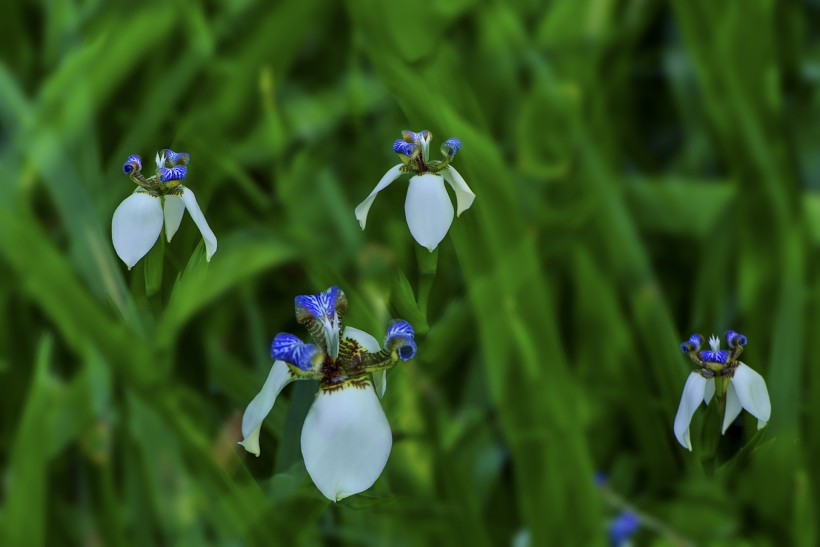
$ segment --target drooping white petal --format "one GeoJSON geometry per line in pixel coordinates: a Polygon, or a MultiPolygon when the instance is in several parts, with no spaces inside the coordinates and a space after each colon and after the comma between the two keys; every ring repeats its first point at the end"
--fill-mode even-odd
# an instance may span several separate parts
{"type": "Polygon", "coordinates": [[[456,193],[457,207],[456,215],[459,216],[472,205],[475,195],[466,183],[461,175],[451,165],[449,168],[442,171],[441,173],[444,178],[450,185],[456,193]]]}
{"type": "Polygon", "coordinates": [[[715,382],[713,381],[708,383],[707,381],[704,394],[704,404],[708,406],[709,403],[714,395],[716,389],[715,382]]]}
{"type": "MultiPolygon", "coordinates": [[[[674,422],[674,432],[679,443],[686,448],[691,451],[692,449],[689,426],[693,415],[704,398],[707,383],[707,379],[696,372],[691,372],[684,387],[679,407],[674,422]]],[[[708,382],[715,382],[711,378],[708,382]]]]}
{"type": "Polygon", "coordinates": [[[259,435],[262,423],[271,410],[278,395],[285,386],[294,380],[286,363],[282,361],[275,361],[261,390],[248,405],[243,415],[242,424],[243,441],[239,443],[249,452],[258,457],[260,453],[259,440],[259,435]]]}
{"type": "Polygon", "coordinates": [[[761,375],[749,367],[742,363],[740,363],[734,374],[730,382],[734,387],[739,402],[742,407],[751,414],[758,419],[758,430],[766,425],[770,418],[771,412],[771,405],[765,381],[761,375]]]}
{"type": "Polygon", "coordinates": [[[742,408],[737,396],[735,388],[730,380],[727,390],[725,410],[722,428],[722,435],[734,421],[741,412],[742,408]]]}
{"type": "MultiPolygon", "coordinates": [[[[343,337],[355,340],[367,351],[371,353],[378,353],[381,349],[380,345],[377,339],[362,330],[347,326],[345,327],[343,337]]],[[[374,387],[380,399],[383,397],[386,390],[386,371],[381,370],[372,373],[374,387]]]]}
{"type": "Polygon", "coordinates": [[[358,205],[355,210],[355,218],[359,221],[361,229],[365,229],[368,212],[377,194],[382,190],[388,186],[401,175],[401,168],[404,164],[400,164],[393,167],[385,173],[374,189],[363,202],[358,205]]]}
{"type": "Polygon", "coordinates": [[[168,195],[164,197],[164,206],[163,206],[165,225],[165,232],[168,243],[170,242],[178,229],[184,214],[185,209],[185,205],[180,196],[172,195],[168,195]]]}
{"type": "Polygon", "coordinates": [[[301,448],[307,470],[318,489],[331,501],[338,501],[346,497],[366,490],[374,483],[384,469],[392,447],[392,436],[388,422],[372,386],[369,382],[363,387],[350,386],[330,392],[320,389],[303,425],[301,440],[301,448]]]}
{"type": "Polygon", "coordinates": [[[214,234],[210,228],[198,204],[194,194],[189,188],[179,185],[182,190],[181,199],[189,213],[200,231],[204,241],[206,250],[206,259],[208,262],[217,250],[217,240],[214,234]]]}
{"type": "Polygon", "coordinates": [[[155,244],[161,231],[163,222],[163,214],[160,199],[143,192],[137,191],[122,202],[115,211],[112,220],[112,240],[117,254],[130,270],[155,244]]]}
{"type": "Polygon", "coordinates": [[[432,252],[445,236],[453,220],[454,212],[452,204],[444,186],[442,177],[430,174],[411,177],[405,203],[405,210],[406,218],[411,234],[418,243],[432,252]]]}

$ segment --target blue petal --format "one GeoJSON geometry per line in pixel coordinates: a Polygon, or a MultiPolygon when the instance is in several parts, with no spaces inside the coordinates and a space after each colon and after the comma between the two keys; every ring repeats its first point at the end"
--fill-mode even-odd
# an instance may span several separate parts
{"type": "Polygon", "coordinates": [[[129,175],[133,173],[139,173],[142,167],[141,158],[139,155],[130,155],[122,167],[124,174],[129,175]]]}
{"type": "Polygon", "coordinates": [[[169,149],[164,149],[162,153],[172,166],[177,166],[179,165],[184,166],[188,164],[190,160],[189,154],[185,153],[177,153],[169,149]]]}
{"type": "Polygon", "coordinates": [[[681,351],[684,353],[688,353],[691,351],[698,351],[702,345],[704,340],[703,336],[699,334],[693,334],[687,341],[681,344],[681,351]]]}
{"type": "Polygon", "coordinates": [[[428,139],[430,138],[430,132],[427,130],[423,130],[418,133],[412,131],[406,130],[402,131],[403,141],[413,144],[421,140],[428,139]]]}
{"type": "Polygon", "coordinates": [[[638,529],[640,525],[639,519],[634,515],[627,512],[623,512],[609,525],[609,537],[613,545],[621,545],[629,539],[638,529]]]}
{"type": "Polygon", "coordinates": [[[187,174],[187,167],[183,166],[177,166],[170,168],[160,168],[160,178],[161,182],[165,183],[171,181],[180,180],[184,180],[187,174]]]}
{"type": "Polygon", "coordinates": [[[313,344],[307,344],[303,342],[297,337],[288,333],[280,333],[274,338],[271,348],[271,357],[276,360],[280,360],[290,364],[301,370],[308,371],[313,371],[316,367],[323,359],[322,350],[317,346],[313,344]]]}
{"type": "Polygon", "coordinates": [[[443,154],[449,158],[453,158],[460,151],[462,147],[462,143],[459,139],[455,138],[450,138],[444,142],[441,146],[441,150],[443,154]]]}
{"type": "Polygon", "coordinates": [[[722,364],[726,364],[729,354],[727,350],[712,351],[706,350],[700,352],[699,356],[702,361],[706,362],[722,364]]]}
{"type": "Polygon", "coordinates": [[[397,349],[399,358],[403,361],[407,361],[413,358],[416,354],[417,348],[414,338],[414,329],[409,323],[403,320],[394,320],[388,326],[385,342],[385,347],[391,349],[397,349]]]}
{"type": "Polygon", "coordinates": [[[297,319],[308,315],[318,321],[328,320],[334,317],[336,310],[336,305],[340,294],[344,294],[338,287],[333,286],[326,291],[317,295],[303,295],[295,297],[295,304],[297,319]]]}
{"type": "Polygon", "coordinates": [[[399,154],[404,155],[408,157],[412,155],[414,149],[414,145],[410,143],[406,142],[402,140],[396,140],[393,146],[393,152],[399,154]]]}
{"type": "Polygon", "coordinates": [[[744,346],[747,344],[747,340],[745,336],[734,331],[730,330],[725,333],[725,338],[729,347],[734,348],[737,346],[744,346]]]}

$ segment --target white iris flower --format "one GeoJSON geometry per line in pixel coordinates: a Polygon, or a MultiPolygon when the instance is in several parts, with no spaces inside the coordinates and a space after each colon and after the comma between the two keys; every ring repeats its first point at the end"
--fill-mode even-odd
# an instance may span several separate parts
{"type": "Polygon", "coordinates": [[[700,369],[691,373],[686,382],[674,423],[674,430],[677,440],[687,449],[692,450],[689,427],[693,415],[702,402],[707,405],[718,390],[720,399],[725,397],[725,410],[722,428],[723,434],[740,413],[744,409],[758,419],[758,429],[763,428],[770,419],[771,405],[765,381],[761,375],[737,359],[747,342],[746,337],[733,331],[728,331],[725,336],[730,350],[720,350],[720,340],[714,336],[709,339],[710,350],[699,351],[704,338],[698,334],[693,334],[688,341],[681,344],[682,352],[689,355],[691,359],[700,369]]]}
{"type": "Polygon", "coordinates": [[[217,248],[217,241],[204,216],[192,191],[180,183],[187,175],[188,154],[165,150],[156,156],[156,174],[146,179],[140,172],[142,167],[140,156],[131,155],[123,166],[123,170],[138,186],[134,193],[123,201],[115,211],[112,220],[112,239],[117,254],[130,270],[156,244],[164,223],[166,236],[169,243],[177,231],[186,208],[201,232],[205,243],[206,258],[209,262],[217,248]]]}
{"type": "Polygon", "coordinates": [[[388,170],[370,194],[355,210],[355,215],[363,230],[366,225],[368,212],[377,194],[388,186],[403,173],[411,173],[405,204],[406,221],[413,237],[418,243],[432,252],[443,239],[452,223],[454,215],[453,207],[444,185],[444,181],[448,182],[455,192],[457,204],[457,215],[468,209],[475,199],[475,195],[458,172],[450,164],[462,146],[461,141],[455,138],[449,139],[443,143],[441,150],[444,157],[443,161],[429,160],[429,146],[432,136],[429,131],[425,130],[418,133],[403,130],[403,139],[395,142],[393,148],[403,162],[388,170]]]}
{"type": "Polygon", "coordinates": [[[386,388],[385,371],[399,362],[412,359],[416,351],[413,328],[406,321],[396,320],[389,324],[383,349],[374,337],[358,329],[341,326],[347,307],[347,299],[340,289],[333,287],[318,295],[295,297],[296,320],[308,329],[316,343],[308,345],[292,334],[278,334],[273,341],[271,354],[275,361],[262,389],[246,408],[242,422],[243,440],[239,443],[249,452],[258,456],[260,452],[259,437],[262,422],[272,408],[278,395],[285,386],[294,380],[317,379],[321,381],[320,387],[303,425],[301,437],[301,448],[306,468],[316,486],[325,497],[335,502],[370,488],[384,469],[392,447],[392,433],[379,401],[386,388]]]}

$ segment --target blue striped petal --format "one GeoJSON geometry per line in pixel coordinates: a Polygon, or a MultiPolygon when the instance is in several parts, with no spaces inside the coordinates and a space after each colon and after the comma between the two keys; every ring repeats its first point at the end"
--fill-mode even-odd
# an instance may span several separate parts
{"type": "Polygon", "coordinates": [[[698,351],[702,345],[704,340],[703,336],[699,334],[692,334],[688,340],[680,345],[682,353],[688,353],[692,351],[698,351]]]}
{"type": "Polygon", "coordinates": [[[728,350],[722,350],[714,351],[704,350],[699,353],[700,359],[705,362],[721,364],[726,364],[729,354],[728,350]]]}
{"type": "Polygon", "coordinates": [[[322,350],[317,346],[313,344],[307,344],[303,342],[297,337],[288,333],[280,333],[274,338],[271,348],[271,357],[275,360],[280,360],[290,364],[301,370],[308,372],[317,370],[324,360],[324,356],[322,350]]]}
{"type": "Polygon", "coordinates": [[[409,323],[403,320],[393,320],[388,326],[385,342],[385,347],[391,350],[397,350],[399,358],[403,361],[407,361],[413,358],[416,354],[417,348],[414,338],[414,329],[409,323]]]}
{"type": "Polygon", "coordinates": [[[190,160],[189,154],[185,153],[177,153],[169,149],[164,149],[162,153],[172,166],[184,166],[188,164],[190,160]]]}
{"type": "Polygon", "coordinates": [[[393,146],[394,153],[400,154],[408,157],[412,155],[414,149],[414,145],[410,143],[406,142],[402,140],[396,140],[393,146]]]}
{"type": "Polygon", "coordinates": [[[141,158],[139,155],[130,155],[122,167],[124,174],[129,175],[133,173],[139,173],[142,167],[141,158]]]}
{"type": "Polygon", "coordinates": [[[334,317],[336,312],[336,308],[340,295],[344,298],[344,293],[338,287],[334,286],[324,292],[317,295],[303,295],[295,297],[295,303],[297,319],[301,324],[303,319],[312,318],[318,321],[328,320],[334,317]]]}
{"type": "Polygon", "coordinates": [[[164,183],[171,181],[180,180],[184,180],[187,174],[187,167],[181,165],[170,168],[162,168],[159,170],[160,174],[160,181],[164,183]]]}
{"type": "Polygon", "coordinates": [[[745,336],[734,331],[730,330],[725,333],[725,338],[729,347],[734,348],[738,346],[744,346],[747,344],[747,340],[745,336]]]}
{"type": "Polygon", "coordinates": [[[451,159],[460,151],[462,147],[462,143],[459,139],[455,138],[450,138],[444,142],[441,146],[441,150],[442,154],[451,159]]]}

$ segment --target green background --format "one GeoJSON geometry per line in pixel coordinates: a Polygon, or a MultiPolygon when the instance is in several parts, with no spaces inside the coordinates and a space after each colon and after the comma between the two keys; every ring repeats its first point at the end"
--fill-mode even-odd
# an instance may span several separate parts
{"type": "Polygon", "coordinates": [[[5,3],[0,26],[0,524],[4,545],[510,545],[605,545],[607,523],[627,505],[642,518],[635,543],[655,545],[816,545],[817,533],[819,360],[811,351],[818,329],[820,198],[819,4],[772,0],[516,1],[440,0],[411,3],[347,1],[109,3],[98,0],[5,3]],[[383,406],[394,433],[393,454],[374,488],[333,505],[314,489],[301,460],[298,435],[317,386],[306,381],[287,387],[264,425],[258,460],[238,448],[240,416],[268,374],[270,340],[281,330],[307,338],[293,317],[293,296],[316,293],[335,283],[351,301],[347,323],[381,337],[391,316],[407,319],[417,327],[418,357],[390,372],[383,406]],[[403,129],[432,130],[434,156],[444,138],[459,137],[465,145],[454,163],[478,197],[442,242],[427,315],[415,302],[424,277],[402,213],[407,176],[378,195],[363,233],[352,212],[396,159],[390,147],[403,129]],[[755,436],[755,422],[746,412],[720,441],[701,431],[712,410],[700,409],[693,423],[694,454],[677,445],[671,425],[690,366],[678,346],[691,332],[720,335],[730,327],[749,336],[744,361],[766,377],[773,408],[771,424],[755,436]],[[134,187],[120,169],[129,154],[140,154],[150,175],[153,154],[164,147],[191,154],[188,179],[220,244],[207,265],[199,233],[187,214],[172,244],[160,244],[129,273],[116,256],[109,237],[112,212],[134,187]],[[609,477],[605,488],[595,487],[595,473],[609,477]]]}

